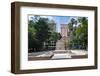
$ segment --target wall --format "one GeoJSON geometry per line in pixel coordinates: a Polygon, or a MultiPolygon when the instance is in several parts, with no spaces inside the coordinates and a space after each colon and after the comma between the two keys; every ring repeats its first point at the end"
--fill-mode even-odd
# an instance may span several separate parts
{"type": "MultiPolygon", "coordinates": [[[[15,75],[11,73],[10,72],[10,65],[11,55],[10,57],[11,53],[11,42],[10,37],[11,39],[10,35],[11,37],[11,17],[10,13],[11,13],[10,7],[11,9],[10,4],[12,2],[16,0],[13,0],[1,0],[0,3],[0,76],[15,76],[17,75],[15,75]]],[[[99,73],[100,73],[99,69],[100,71],[100,60],[99,58],[98,65],[99,63],[98,67],[99,66],[98,70],[88,70],[74,71],[60,72],[46,73],[30,74],[22,74],[17,76],[22,76],[24,75],[25,76],[56,76],[54,75],[59,76],[95,76],[93,75],[98,76],[100,76],[99,73]]],[[[67,4],[71,5],[69,4],[80,5],[94,6],[98,6],[99,11],[98,15],[99,14],[98,16],[99,18],[97,19],[100,20],[100,9],[100,5],[99,7],[100,1],[98,0],[17,0],[18,1],[34,2],[47,3],[52,3],[63,4],[67,4]]],[[[99,33],[100,33],[100,29],[99,22],[98,20],[98,34],[99,33]]],[[[100,34],[99,34],[98,39],[98,44],[100,41],[100,34]]],[[[100,58],[100,51],[98,51],[98,55],[99,53],[98,57],[100,58]]],[[[99,43],[98,48],[100,45],[99,43]]],[[[99,47],[98,50],[100,50],[99,47]]]]}

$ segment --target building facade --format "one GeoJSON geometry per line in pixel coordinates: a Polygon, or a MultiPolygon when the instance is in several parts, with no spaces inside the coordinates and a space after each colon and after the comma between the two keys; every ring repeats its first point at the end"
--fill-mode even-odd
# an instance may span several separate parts
{"type": "Polygon", "coordinates": [[[66,37],[66,39],[69,35],[69,30],[67,24],[61,24],[61,35],[62,37],[66,37]]]}

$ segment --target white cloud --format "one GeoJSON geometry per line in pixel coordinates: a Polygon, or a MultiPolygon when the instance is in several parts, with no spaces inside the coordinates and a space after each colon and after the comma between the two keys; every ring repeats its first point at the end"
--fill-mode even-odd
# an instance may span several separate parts
{"type": "Polygon", "coordinates": [[[29,20],[33,20],[33,18],[34,16],[29,15],[28,19],[29,17],[29,20]]]}
{"type": "Polygon", "coordinates": [[[51,16],[39,16],[43,18],[47,18],[51,20],[54,18],[51,16]]]}

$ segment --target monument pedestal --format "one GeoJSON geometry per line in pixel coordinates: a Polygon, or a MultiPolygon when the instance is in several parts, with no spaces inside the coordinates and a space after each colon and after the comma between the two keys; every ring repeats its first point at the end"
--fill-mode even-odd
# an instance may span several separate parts
{"type": "Polygon", "coordinates": [[[67,50],[67,45],[66,41],[67,43],[67,38],[66,37],[62,37],[61,39],[56,42],[56,48],[55,52],[58,52],[56,51],[61,52],[59,51],[63,52],[67,52],[66,48],[67,50]]]}

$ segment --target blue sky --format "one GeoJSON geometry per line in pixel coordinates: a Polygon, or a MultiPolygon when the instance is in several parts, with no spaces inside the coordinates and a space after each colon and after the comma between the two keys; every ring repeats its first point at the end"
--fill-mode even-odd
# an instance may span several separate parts
{"type": "Polygon", "coordinates": [[[68,24],[69,23],[71,18],[73,17],[70,16],[53,16],[54,18],[55,24],[56,22],[57,31],[60,32],[60,30],[61,24],[68,24]]]}
{"type": "MultiPolygon", "coordinates": [[[[39,17],[48,18],[50,20],[54,20],[54,21],[56,24],[56,28],[57,32],[58,32],[62,31],[60,29],[61,25],[59,24],[68,24],[72,18],[76,18],[72,16],[41,16],[39,17]]],[[[34,19],[34,15],[30,15],[29,18],[30,21],[33,17],[34,19]]]]}

